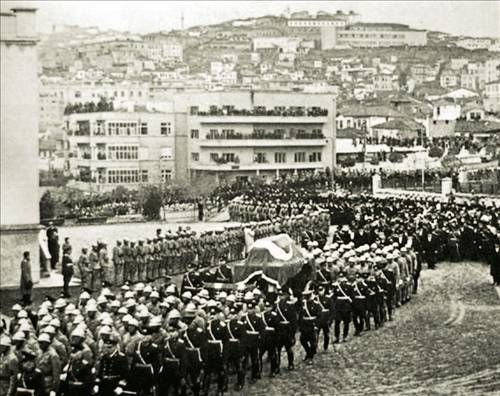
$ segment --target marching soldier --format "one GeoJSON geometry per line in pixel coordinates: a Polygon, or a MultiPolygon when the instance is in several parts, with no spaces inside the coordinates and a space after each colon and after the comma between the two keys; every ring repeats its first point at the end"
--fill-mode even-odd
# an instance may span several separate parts
{"type": "Polygon", "coordinates": [[[332,295],[326,294],[327,290],[326,290],[325,286],[321,285],[318,288],[318,294],[317,301],[321,309],[318,315],[318,338],[321,331],[323,334],[323,347],[324,351],[328,350],[330,338],[330,328],[332,321],[333,306],[332,301],[332,295]]]}
{"type": "Polygon", "coordinates": [[[279,373],[281,365],[281,352],[284,347],[286,351],[288,363],[288,368],[290,371],[295,369],[294,362],[294,354],[293,347],[295,343],[295,335],[298,323],[298,314],[296,306],[297,301],[289,289],[283,290],[283,296],[278,301],[276,308],[276,312],[279,318],[279,322],[277,326],[278,344],[278,365],[277,372],[279,373]]]}
{"type": "Polygon", "coordinates": [[[352,290],[344,274],[340,274],[339,282],[333,284],[333,293],[335,317],[334,329],[335,343],[341,342],[340,335],[340,325],[343,324],[343,341],[345,342],[347,339],[349,331],[350,322],[352,318],[352,305],[353,301],[352,294],[352,290]]]}
{"type": "Polygon", "coordinates": [[[128,375],[128,364],[126,356],[119,350],[119,339],[117,334],[112,334],[104,345],[103,353],[101,355],[96,365],[96,381],[98,388],[97,394],[100,396],[113,396],[126,387],[128,375]]]}
{"type": "Polygon", "coordinates": [[[50,336],[46,333],[42,333],[38,338],[38,343],[41,350],[41,354],[37,356],[35,363],[37,368],[42,372],[44,378],[43,393],[44,395],[48,395],[52,392],[57,392],[59,388],[59,384],[61,372],[61,361],[58,355],[51,346],[51,341],[50,336]]]}
{"type": "Polygon", "coordinates": [[[131,391],[136,392],[138,396],[151,396],[155,394],[155,385],[161,365],[161,352],[158,345],[151,343],[151,337],[147,336],[140,339],[137,343],[133,343],[134,348],[128,353],[131,354],[131,368],[128,383],[128,387],[131,391]]]}
{"type": "MultiPolygon", "coordinates": [[[[235,391],[241,391],[244,385],[245,379],[245,373],[242,366],[242,358],[243,358],[241,342],[245,332],[245,326],[238,316],[238,311],[236,307],[232,307],[229,311],[227,326],[229,337],[228,343],[224,345],[224,353],[228,369],[232,369],[236,374],[237,378],[235,386],[235,391]]],[[[227,378],[226,383],[227,385],[227,378]]]]}
{"type": "Polygon", "coordinates": [[[184,338],[186,346],[187,364],[186,369],[186,381],[194,396],[199,396],[201,385],[201,377],[203,366],[202,351],[205,350],[207,342],[207,336],[205,330],[205,325],[204,320],[200,317],[195,317],[196,307],[192,304],[188,304],[185,310],[185,314],[184,318],[187,322],[188,326],[184,335],[184,338]]]}
{"type": "Polygon", "coordinates": [[[270,363],[270,371],[269,375],[272,379],[277,373],[278,365],[278,347],[277,332],[276,330],[279,320],[278,314],[274,310],[269,301],[266,301],[266,309],[261,315],[262,321],[264,325],[264,328],[261,334],[260,344],[259,348],[260,354],[260,366],[262,371],[263,363],[262,365],[263,355],[267,352],[268,359],[270,363]]]}
{"type": "Polygon", "coordinates": [[[14,396],[16,391],[16,384],[20,363],[19,359],[12,350],[11,341],[8,336],[2,334],[0,337],[0,394],[7,396],[14,396]]]}
{"type": "Polygon", "coordinates": [[[367,287],[362,278],[359,278],[352,283],[353,295],[353,322],[355,329],[355,336],[360,336],[365,326],[365,322],[367,326],[368,324],[366,318],[367,314],[366,297],[367,292],[367,287]]]}
{"type": "Polygon", "coordinates": [[[175,395],[185,394],[186,382],[187,357],[186,346],[182,338],[180,338],[177,329],[173,327],[169,327],[167,330],[168,335],[162,352],[162,365],[159,372],[159,377],[158,381],[159,385],[159,394],[164,395],[169,395],[171,389],[175,395]]]}
{"type": "Polygon", "coordinates": [[[71,346],[72,348],[67,366],[63,370],[61,377],[61,395],[72,396],[87,396],[91,393],[93,385],[93,359],[92,352],[84,342],[85,338],[85,333],[83,327],[76,327],[71,334],[71,346]]]}
{"type": "Polygon", "coordinates": [[[22,351],[22,357],[23,355],[21,370],[16,381],[17,387],[17,393],[15,394],[31,393],[36,396],[41,396],[45,395],[45,386],[43,373],[38,368],[36,365],[36,361],[37,351],[29,345],[25,345],[22,351]]]}
{"type": "Polygon", "coordinates": [[[260,335],[265,327],[260,314],[257,311],[255,305],[254,296],[252,292],[247,292],[244,297],[247,309],[243,316],[242,320],[245,326],[245,332],[242,338],[243,356],[243,368],[245,372],[247,371],[248,363],[251,362],[251,382],[254,382],[260,378],[261,367],[260,366],[259,351],[260,335]]]}
{"type": "Polygon", "coordinates": [[[312,361],[317,351],[317,325],[318,317],[321,312],[321,308],[319,306],[314,300],[314,296],[311,288],[311,282],[308,282],[303,292],[302,291],[303,300],[300,312],[299,321],[300,341],[306,353],[305,360],[307,364],[312,364],[312,361]]]}

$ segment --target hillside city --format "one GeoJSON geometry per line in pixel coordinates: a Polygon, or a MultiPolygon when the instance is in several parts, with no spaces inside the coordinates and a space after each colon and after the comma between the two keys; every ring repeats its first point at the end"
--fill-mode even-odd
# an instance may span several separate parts
{"type": "MultiPolygon", "coordinates": [[[[335,166],[337,172],[387,169],[393,171],[440,168],[443,163],[469,165],[475,170],[458,176],[464,190],[482,190],[485,185],[471,186],[467,182],[480,180],[495,184],[495,163],[500,127],[500,39],[456,36],[443,32],[421,30],[397,23],[370,23],[352,11],[329,13],[285,10],[284,14],[228,21],[220,24],[157,32],[142,35],[93,27],[54,25],[51,33],[42,36],[39,48],[40,111],[39,142],[42,185],[51,185],[59,176],[82,189],[105,192],[120,184],[133,188],[142,183],[160,183],[204,177],[217,182],[259,176],[268,179],[281,175],[323,171],[335,166]]],[[[488,185],[483,192],[495,192],[488,185]]]]}

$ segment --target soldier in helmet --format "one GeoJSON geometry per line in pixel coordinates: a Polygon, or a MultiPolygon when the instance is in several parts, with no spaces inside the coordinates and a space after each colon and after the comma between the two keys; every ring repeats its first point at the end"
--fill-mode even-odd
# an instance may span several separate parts
{"type": "Polygon", "coordinates": [[[158,388],[159,394],[165,395],[169,395],[172,389],[174,395],[185,394],[186,389],[187,355],[186,346],[183,340],[179,335],[178,329],[170,325],[167,329],[167,335],[162,352],[162,360],[158,378],[159,390],[158,388]]]}
{"type": "Polygon", "coordinates": [[[25,391],[31,391],[36,396],[42,396],[47,394],[46,391],[43,374],[36,365],[36,361],[37,351],[28,345],[25,345],[22,351],[21,369],[16,380],[17,393],[21,393],[25,391]]]}
{"type": "Polygon", "coordinates": [[[136,252],[137,274],[137,280],[140,282],[144,282],[146,279],[146,270],[145,251],[144,240],[140,239],[136,248],[136,252]]]}
{"type": "Polygon", "coordinates": [[[251,365],[251,381],[254,382],[261,378],[261,371],[259,355],[260,334],[264,330],[265,326],[260,315],[257,311],[253,292],[247,292],[244,297],[244,299],[246,306],[246,311],[243,315],[242,318],[245,328],[245,332],[242,338],[243,358],[243,368],[246,372],[249,362],[251,365]]]}
{"type": "Polygon", "coordinates": [[[59,356],[52,346],[50,336],[46,333],[41,333],[38,338],[38,342],[41,352],[36,359],[36,366],[42,373],[44,377],[44,389],[43,394],[48,395],[52,392],[57,392],[59,388],[59,384],[62,364],[59,356]]]}
{"type": "Polygon", "coordinates": [[[116,240],[116,245],[112,251],[112,259],[115,270],[115,274],[114,283],[116,285],[121,285],[123,282],[123,273],[124,269],[123,267],[124,263],[122,243],[120,240],[116,240]]]}
{"type": "Polygon", "coordinates": [[[13,351],[10,338],[6,335],[2,334],[0,337],[0,394],[8,396],[12,396],[15,394],[17,377],[20,363],[18,358],[13,351]]]}
{"type": "Polygon", "coordinates": [[[84,342],[85,338],[85,329],[80,326],[75,328],[71,334],[70,340],[71,344],[71,351],[68,364],[64,369],[61,378],[61,395],[72,396],[88,396],[91,392],[94,380],[93,375],[93,356],[92,352],[84,342]]]}
{"type": "Polygon", "coordinates": [[[123,281],[126,282],[130,282],[131,278],[130,274],[132,263],[131,250],[128,238],[124,238],[123,241],[122,254],[123,252],[123,281]]]}
{"type": "Polygon", "coordinates": [[[135,392],[139,395],[148,396],[155,394],[155,380],[159,373],[161,365],[161,352],[158,346],[151,341],[151,337],[147,336],[142,338],[135,344],[131,354],[131,368],[128,382],[129,386],[129,389],[135,392]]]}
{"type": "Polygon", "coordinates": [[[196,306],[189,302],[184,309],[184,320],[188,326],[184,334],[184,339],[186,346],[187,363],[186,372],[186,377],[187,385],[195,396],[199,395],[201,387],[201,376],[204,362],[202,356],[202,351],[206,350],[207,336],[205,330],[205,323],[203,319],[196,315],[196,306]]]}

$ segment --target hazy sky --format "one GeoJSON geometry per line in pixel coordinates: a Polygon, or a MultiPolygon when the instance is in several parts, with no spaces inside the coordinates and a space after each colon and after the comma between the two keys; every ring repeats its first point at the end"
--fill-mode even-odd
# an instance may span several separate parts
{"type": "Polygon", "coordinates": [[[292,11],[305,10],[313,11],[322,10],[333,12],[339,9],[344,11],[353,10],[360,13],[363,21],[382,22],[396,22],[409,24],[413,27],[472,36],[489,36],[500,37],[500,1],[434,1],[266,1],[45,1],[2,1],[2,12],[15,5],[34,7],[38,8],[38,21],[39,31],[47,32],[53,24],[76,24],[84,26],[97,26],[102,29],[112,28],[140,33],[161,30],[180,29],[182,13],[185,27],[203,24],[210,24],[232,19],[271,14],[280,14],[288,5],[292,11]]]}

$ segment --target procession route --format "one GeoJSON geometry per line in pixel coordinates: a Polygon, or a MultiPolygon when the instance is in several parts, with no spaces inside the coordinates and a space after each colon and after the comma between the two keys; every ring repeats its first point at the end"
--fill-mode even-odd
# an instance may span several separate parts
{"type": "MultiPolygon", "coordinates": [[[[480,263],[465,262],[461,263],[439,263],[436,269],[422,271],[418,294],[408,303],[397,309],[393,320],[377,330],[365,332],[359,337],[352,337],[352,324],[348,342],[331,346],[327,352],[318,352],[311,367],[302,363],[304,354],[299,342],[296,343],[296,371],[288,372],[285,367],[279,376],[270,380],[265,378],[245,388],[244,395],[326,395],[330,396],[389,395],[500,395],[500,354],[497,349],[500,344],[500,301],[489,277],[489,267],[480,263]]],[[[323,341],[320,337],[318,344],[321,350],[323,341]]],[[[286,357],[283,353],[282,362],[286,362],[286,357]]]]}

